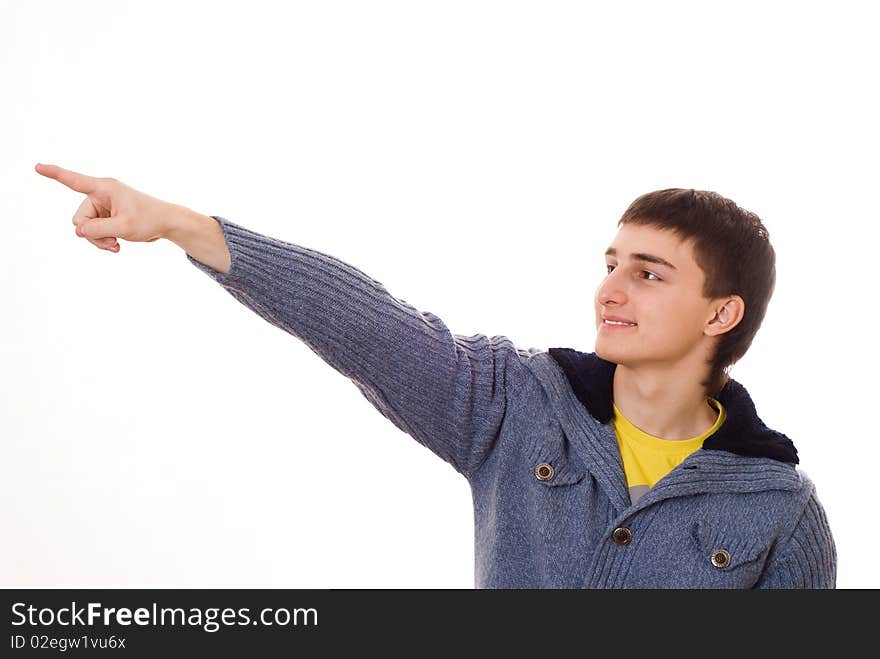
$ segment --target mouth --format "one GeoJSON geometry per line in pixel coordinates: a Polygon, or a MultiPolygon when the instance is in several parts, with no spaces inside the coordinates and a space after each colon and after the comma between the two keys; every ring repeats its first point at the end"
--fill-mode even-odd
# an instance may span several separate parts
{"type": "Polygon", "coordinates": [[[617,331],[629,329],[636,327],[638,325],[635,323],[628,323],[620,321],[616,321],[602,320],[601,327],[608,330],[613,330],[617,331]]]}

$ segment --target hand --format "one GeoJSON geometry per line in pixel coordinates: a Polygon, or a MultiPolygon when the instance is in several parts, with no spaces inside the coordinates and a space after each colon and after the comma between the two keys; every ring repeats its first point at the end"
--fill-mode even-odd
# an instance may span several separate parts
{"type": "Polygon", "coordinates": [[[151,242],[164,237],[169,219],[173,217],[177,205],[155,198],[132,188],[113,178],[96,178],[61,168],[55,165],[37,164],[34,169],[40,174],[56,180],[74,190],[87,195],[71,220],[76,227],[77,235],[87,238],[95,246],[115,253],[119,251],[118,237],[133,242],[151,242]]]}

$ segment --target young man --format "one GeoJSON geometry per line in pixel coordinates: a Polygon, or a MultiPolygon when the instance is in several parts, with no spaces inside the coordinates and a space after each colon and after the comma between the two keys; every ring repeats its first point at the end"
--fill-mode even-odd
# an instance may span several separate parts
{"type": "Polygon", "coordinates": [[[595,353],[568,348],[518,350],[506,336],[454,335],[437,315],[414,308],[355,267],[323,253],[256,233],[221,216],[209,216],[147,196],[113,179],[98,179],[40,164],[37,171],[88,195],[73,220],[79,234],[103,249],[118,250],[117,238],[140,242],[166,238],[184,249],[190,262],[267,321],[305,342],[317,355],[350,380],[386,418],[450,464],[467,479],[473,495],[475,518],[475,581],[478,588],[834,588],[837,550],[813,483],[797,467],[797,454],[790,438],[763,425],[745,388],[727,375],[727,369],[744,355],[763,319],[775,282],[775,254],[760,218],[713,192],[673,189],[644,194],[630,205],[606,254],[608,273],[594,297],[598,332],[595,353]]]}

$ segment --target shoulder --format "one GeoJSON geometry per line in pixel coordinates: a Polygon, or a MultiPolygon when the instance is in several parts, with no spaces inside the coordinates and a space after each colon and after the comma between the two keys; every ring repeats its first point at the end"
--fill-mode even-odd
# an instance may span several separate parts
{"type": "Polygon", "coordinates": [[[795,491],[790,512],[786,519],[786,527],[773,549],[766,571],[758,587],[764,588],[836,588],[837,560],[837,551],[827,514],[818,497],[815,485],[806,473],[798,469],[799,488],[795,491]]]}

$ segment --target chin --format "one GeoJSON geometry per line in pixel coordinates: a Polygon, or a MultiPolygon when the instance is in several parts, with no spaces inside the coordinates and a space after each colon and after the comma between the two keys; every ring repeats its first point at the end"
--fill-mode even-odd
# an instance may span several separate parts
{"type": "Polygon", "coordinates": [[[610,348],[601,340],[597,340],[594,351],[598,357],[613,363],[621,363],[625,358],[624,351],[610,348]]]}

